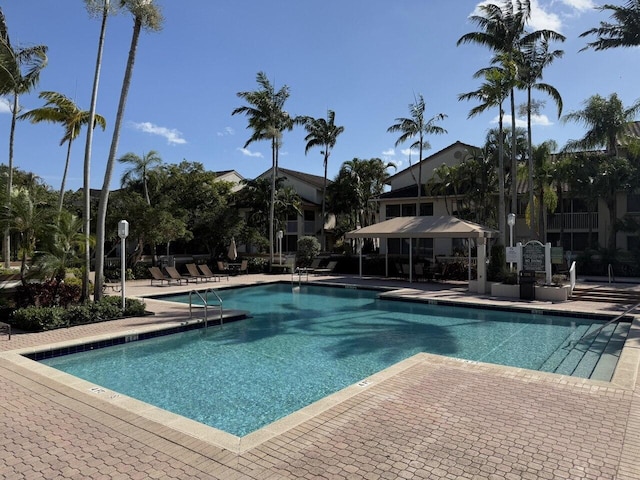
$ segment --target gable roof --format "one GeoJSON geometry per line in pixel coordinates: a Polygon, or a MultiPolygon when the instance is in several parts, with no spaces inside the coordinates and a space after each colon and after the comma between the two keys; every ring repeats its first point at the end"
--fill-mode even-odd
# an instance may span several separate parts
{"type": "MultiPolygon", "coordinates": [[[[280,176],[292,177],[302,181],[319,189],[322,189],[324,184],[324,177],[279,167],[278,172],[280,176]]],[[[257,177],[263,177],[271,173],[272,169],[270,168],[257,177]]],[[[326,183],[331,184],[332,182],[329,178],[326,183]]]]}
{"type": "MultiPolygon", "coordinates": [[[[424,164],[445,153],[456,148],[465,148],[468,150],[480,150],[480,148],[475,146],[458,141],[456,141],[450,145],[438,151],[427,157],[422,159],[421,163],[424,164]]],[[[391,183],[392,180],[401,175],[411,168],[415,168],[416,164],[413,165],[402,170],[387,178],[386,183],[391,183]]]]}

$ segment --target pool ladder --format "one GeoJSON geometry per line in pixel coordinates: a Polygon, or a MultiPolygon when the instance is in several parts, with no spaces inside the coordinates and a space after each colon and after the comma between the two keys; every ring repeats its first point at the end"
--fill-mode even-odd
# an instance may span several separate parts
{"type": "Polygon", "coordinates": [[[216,297],[218,303],[210,306],[218,306],[219,310],[220,326],[224,325],[223,324],[223,301],[214,289],[208,288],[201,294],[199,291],[193,290],[189,292],[189,306],[190,318],[193,318],[192,308],[193,310],[192,298],[194,294],[198,296],[203,303],[204,309],[204,318],[205,330],[208,326],[208,294],[211,293],[216,297]]]}
{"type": "Polygon", "coordinates": [[[309,274],[308,269],[299,267],[294,269],[293,268],[291,275],[291,279],[292,287],[295,283],[295,275],[299,276],[298,277],[298,287],[300,287],[302,281],[302,277],[306,275],[306,280],[307,284],[309,279],[309,274]]]}

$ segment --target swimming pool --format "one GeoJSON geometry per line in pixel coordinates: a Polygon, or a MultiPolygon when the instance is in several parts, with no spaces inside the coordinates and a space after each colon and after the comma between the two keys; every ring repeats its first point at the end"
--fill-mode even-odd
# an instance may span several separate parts
{"type": "MultiPolygon", "coordinates": [[[[220,290],[225,309],[248,310],[253,318],[203,329],[43,360],[50,366],[110,389],[241,437],[347,386],[356,383],[385,368],[422,351],[459,358],[546,371],[558,371],[569,359],[575,370],[582,363],[574,353],[587,347],[569,344],[603,323],[586,319],[426,304],[379,299],[376,291],[301,285],[295,292],[289,284],[273,284],[254,287],[220,290]]],[[[176,301],[188,301],[188,297],[172,297],[176,301]]],[[[584,364],[582,370],[594,370],[584,364]]]]}

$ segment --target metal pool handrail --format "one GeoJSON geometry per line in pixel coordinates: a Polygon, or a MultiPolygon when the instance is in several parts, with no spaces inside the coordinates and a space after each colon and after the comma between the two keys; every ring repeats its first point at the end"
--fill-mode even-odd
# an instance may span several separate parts
{"type": "Polygon", "coordinates": [[[204,316],[205,328],[209,327],[208,326],[208,293],[212,293],[216,298],[218,302],[219,313],[220,317],[220,326],[224,325],[223,324],[223,301],[214,289],[209,288],[204,291],[204,297],[199,291],[193,290],[189,292],[189,306],[190,318],[194,317],[193,316],[192,311],[192,294],[195,294],[202,300],[204,308],[204,316]]]}
{"type": "Polygon", "coordinates": [[[581,337],[574,343],[576,344],[585,339],[596,335],[609,325],[619,320],[623,317],[637,308],[640,304],[639,302],[632,307],[628,309],[623,313],[610,320],[592,332],[586,333],[581,337]]]}

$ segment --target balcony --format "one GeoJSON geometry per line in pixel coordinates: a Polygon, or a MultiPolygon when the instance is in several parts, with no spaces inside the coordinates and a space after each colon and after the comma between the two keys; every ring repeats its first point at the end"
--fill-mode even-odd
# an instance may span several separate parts
{"type": "Polygon", "coordinates": [[[547,231],[561,230],[562,222],[564,222],[564,231],[589,231],[589,218],[591,221],[591,226],[592,230],[598,230],[598,213],[591,213],[582,212],[576,213],[552,214],[547,216],[547,231]]]}

